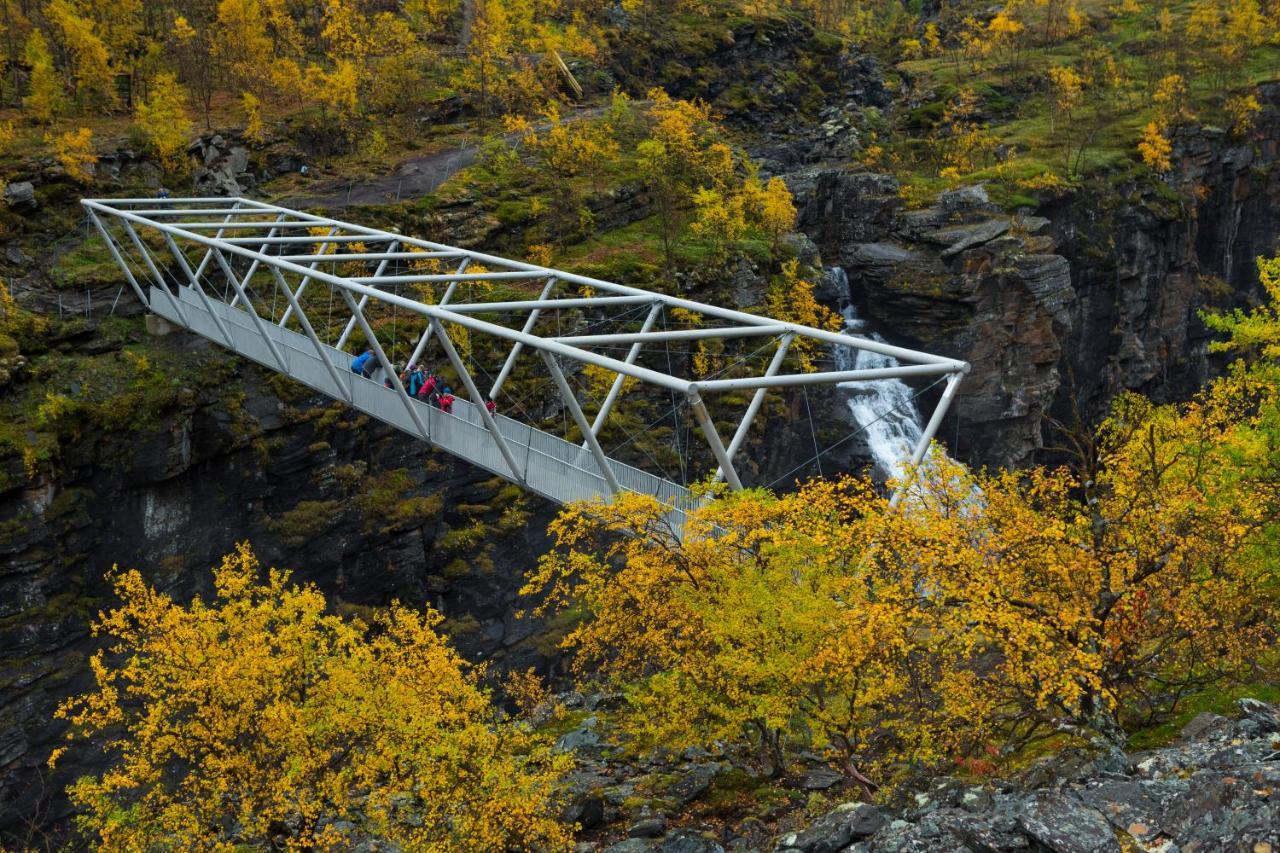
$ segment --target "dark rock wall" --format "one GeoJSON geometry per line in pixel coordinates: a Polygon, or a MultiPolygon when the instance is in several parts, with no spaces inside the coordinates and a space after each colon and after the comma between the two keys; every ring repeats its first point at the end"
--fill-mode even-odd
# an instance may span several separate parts
{"type": "MultiPolygon", "coordinates": [[[[85,659],[95,646],[88,627],[96,611],[112,602],[104,574],[114,564],[143,571],[152,583],[179,599],[212,592],[210,568],[241,539],[250,539],[263,564],[295,569],[295,580],[317,582],[339,609],[388,605],[393,599],[438,607],[461,650],[473,661],[498,657],[521,667],[545,662],[532,626],[513,617],[520,578],[547,546],[544,533],[551,508],[536,497],[520,495],[486,473],[431,451],[419,441],[330,404],[249,364],[231,362],[217,387],[201,388],[159,424],[121,433],[96,435],[66,446],[55,473],[35,484],[0,494],[0,822],[0,832],[21,842],[29,819],[50,826],[66,809],[59,791],[85,766],[69,765],[48,779],[43,768],[64,727],[51,718],[60,698],[88,686],[85,659]],[[529,513],[527,524],[504,527],[501,515],[512,508],[529,513]],[[480,531],[476,542],[457,534],[468,528],[480,531]],[[229,404],[227,387],[244,391],[229,404]]],[[[186,334],[176,334],[155,345],[207,349],[210,345],[186,334]]]]}
{"type": "Polygon", "coordinates": [[[962,460],[997,465],[1024,465],[1035,459],[1048,437],[1047,420],[1097,419],[1120,391],[1137,390],[1159,399],[1185,398],[1222,364],[1208,353],[1208,335],[1197,314],[1202,308],[1245,306],[1257,297],[1256,256],[1275,254],[1280,227],[1280,85],[1263,87],[1264,112],[1254,134],[1240,141],[1214,129],[1188,129],[1175,138],[1177,166],[1165,183],[1151,183],[1124,176],[1099,178],[1031,214],[1009,214],[990,202],[980,187],[949,192],[923,211],[905,209],[895,180],[886,176],[821,168],[794,176],[792,183],[802,201],[801,227],[815,240],[826,262],[846,267],[852,298],[883,335],[896,342],[964,359],[973,364],[942,433],[962,460]]]}

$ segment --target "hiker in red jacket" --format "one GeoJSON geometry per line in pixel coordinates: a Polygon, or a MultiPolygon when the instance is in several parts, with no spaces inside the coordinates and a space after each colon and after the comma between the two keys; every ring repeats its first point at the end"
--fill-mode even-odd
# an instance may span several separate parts
{"type": "Polygon", "coordinates": [[[434,404],[434,397],[436,397],[438,381],[434,374],[428,374],[418,391],[417,398],[430,404],[434,404]]]}

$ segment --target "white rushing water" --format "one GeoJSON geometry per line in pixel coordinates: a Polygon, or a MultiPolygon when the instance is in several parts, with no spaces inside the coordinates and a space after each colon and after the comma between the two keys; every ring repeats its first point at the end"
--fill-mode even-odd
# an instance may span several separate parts
{"type": "MultiPolygon", "coordinates": [[[[846,396],[846,402],[855,421],[865,437],[878,473],[883,477],[900,479],[904,474],[912,452],[922,435],[923,429],[921,418],[912,398],[912,389],[898,378],[840,383],[839,387],[846,396]]],[[[847,347],[835,347],[835,361],[837,370],[870,369],[896,367],[899,363],[893,357],[847,347]]],[[[884,342],[878,334],[865,332],[865,322],[858,317],[853,306],[849,305],[841,311],[845,319],[845,332],[884,342]]],[[[837,267],[830,270],[848,290],[843,269],[837,267]]]]}

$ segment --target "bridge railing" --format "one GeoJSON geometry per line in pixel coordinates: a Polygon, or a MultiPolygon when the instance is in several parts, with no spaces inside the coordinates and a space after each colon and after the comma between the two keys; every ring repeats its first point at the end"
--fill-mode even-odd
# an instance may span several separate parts
{"type": "MultiPolygon", "coordinates": [[[[511,479],[558,503],[611,495],[608,482],[595,466],[595,459],[579,445],[498,413],[493,419],[513,452],[517,470],[512,471],[494,444],[477,406],[468,400],[457,400],[450,414],[417,399],[410,402],[425,430],[424,435],[394,389],[350,371],[351,354],[332,347],[321,346],[334,371],[326,368],[315,345],[306,335],[267,322],[258,327],[247,312],[215,299],[203,300],[191,287],[176,287],[180,311],[169,293],[152,286],[150,293],[152,310],[174,324],[188,326],[192,331],[395,427],[503,477],[511,479]]],[[[611,472],[621,488],[653,497],[672,509],[672,525],[682,528],[685,512],[696,502],[687,488],[616,460],[607,459],[611,472]]]]}

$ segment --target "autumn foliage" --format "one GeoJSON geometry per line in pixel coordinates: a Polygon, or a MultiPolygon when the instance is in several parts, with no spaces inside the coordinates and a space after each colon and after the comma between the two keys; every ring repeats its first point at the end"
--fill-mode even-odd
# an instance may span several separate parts
{"type": "MultiPolygon", "coordinates": [[[[551,527],[557,543],[527,586],[546,612],[580,607],[585,616],[565,639],[582,680],[602,679],[620,687],[628,698],[622,724],[638,744],[705,744],[718,739],[754,744],[765,767],[784,768],[789,747],[832,747],[853,767],[881,780],[900,764],[923,766],[1013,749],[1062,731],[1121,740],[1125,728],[1163,718],[1189,695],[1208,686],[1274,675],[1277,606],[1280,602],[1280,376],[1274,362],[1278,334],[1274,307],[1214,320],[1238,348],[1262,348],[1263,359],[1237,366],[1184,405],[1157,405],[1137,395],[1124,395],[1097,430],[1065,432],[1073,464],[1019,471],[973,473],[937,454],[908,483],[902,511],[890,510],[886,496],[864,480],[814,481],[789,494],[754,491],[725,495],[692,511],[679,532],[665,507],[643,495],[568,508],[551,527]]],[[[1280,297],[1280,261],[1263,264],[1264,281],[1280,297]]]]}
{"type": "Polygon", "coordinates": [[[147,584],[137,571],[117,572],[113,579],[121,605],[101,615],[95,630],[111,643],[90,660],[97,688],[63,703],[58,715],[71,722],[71,749],[88,740],[109,760],[102,774],[81,778],[70,790],[80,826],[105,849],[272,847],[338,849],[372,836],[418,850],[564,849],[570,829],[554,818],[555,786],[566,760],[551,753],[548,743],[499,718],[471,668],[434,632],[442,617],[394,605],[370,625],[329,614],[324,597],[314,587],[289,585],[287,572],[272,569],[264,574],[246,542],[214,569],[215,598],[182,605],[147,584]]]}

